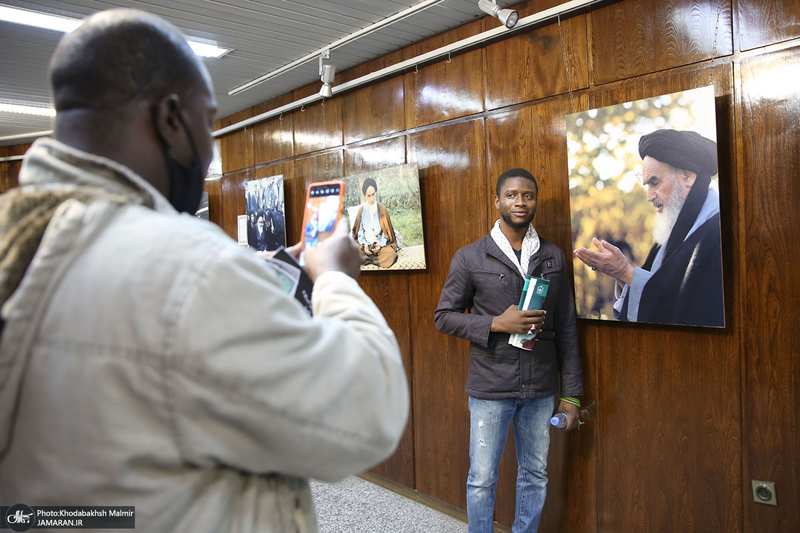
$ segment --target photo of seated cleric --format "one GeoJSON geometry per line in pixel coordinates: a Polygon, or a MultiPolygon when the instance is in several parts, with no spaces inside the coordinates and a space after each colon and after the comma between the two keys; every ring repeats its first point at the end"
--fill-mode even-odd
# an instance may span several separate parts
{"type": "Polygon", "coordinates": [[[377,201],[378,186],[375,179],[367,178],[363,183],[361,189],[366,201],[359,208],[354,220],[352,233],[358,244],[364,264],[373,264],[385,268],[392,266],[397,259],[398,245],[394,229],[392,225],[388,209],[382,204],[377,201]]]}

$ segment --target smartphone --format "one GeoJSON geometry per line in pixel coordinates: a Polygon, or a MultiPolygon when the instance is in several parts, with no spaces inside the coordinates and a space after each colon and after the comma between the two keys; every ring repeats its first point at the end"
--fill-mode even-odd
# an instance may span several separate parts
{"type": "Polygon", "coordinates": [[[329,181],[310,184],[307,190],[302,229],[301,242],[300,264],[304,266],[304,253],[306,249],[314,247],[318,245],[332,234],[342,213],[345,185],[343,181],[329,181]]]}

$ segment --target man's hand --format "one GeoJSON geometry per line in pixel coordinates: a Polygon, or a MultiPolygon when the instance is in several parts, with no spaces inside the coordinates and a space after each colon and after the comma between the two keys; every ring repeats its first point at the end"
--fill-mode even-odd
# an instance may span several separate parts
{"type": "Polygon", "coordinates": [[[630,285],[633,277],[634,268],[627,260],[623,253],[616,247],[604,240],[603,241],[593,238],[593,242],[599,251],[593,251],[586,248],[579,248],[574,251],[574,255],[588,266],[595,270],[612,277],[625,284],[630,285]]]}
{"type": "Polygon", "coordinates": [[[573,404],[568,402],[560,401],[556,411],[566,413],[568,417],[567,427],[561,430],[569,432],[575,429],[579,426],[579,408],[573,404]]]}
{"type": "Polygon", "coordinates": [[[315,281],[318,276],[327,271],[339,271],[345,273],[354,279],[358,278],[362,261],[355,240],[350,236],[347,222],[342,218],[338,223],[332,235],[316,247],[306,249],[304,253],[305,269],[311,279],[315,281]]]}
{"type": "Polygon", "coordinates": [[[517,305],[512,305],[499,316],[494,317],[491,326],[491,331],[513,334],[522,334],[537,333],[542,331],[545,319],[546,311],[542,310],[526,310],[522,311],[517,309],[517,305]]]}

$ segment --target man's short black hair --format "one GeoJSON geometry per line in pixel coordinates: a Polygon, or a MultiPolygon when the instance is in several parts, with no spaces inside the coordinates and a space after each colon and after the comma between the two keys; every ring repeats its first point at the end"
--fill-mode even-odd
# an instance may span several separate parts
{"type": "Polygon", "coordinates": [[[534,176],[527,170],[520,168],[513,168],[502,173],[498,178],[496,186],[496,195],[500,197],[500,192],[505,181],[510,178],[523,178],[533,182],[535,189],[538,195],[538,184],[534,176]]]}
{"type": "Polygon", "coordinates": [[[366,196],[366,192],[370,185],[371,186],[375,189],[376,193],[377,191],[377,185],[376,181],[372,178],[366,178],[362,185],[362,193],[366,196]]]}
{"type": "Polygon", "coordinates": [[[179,30],[167,22],[150,14],[130,9],[113,9],[90,17],[83,25],[63,38],[51,62],[50,71],[55,107],[58,112],[74,109],[111,110],[137,100],[154,99],[173,93],[183,96],[190,88],[203,79],[200,63],[179,30]]]}

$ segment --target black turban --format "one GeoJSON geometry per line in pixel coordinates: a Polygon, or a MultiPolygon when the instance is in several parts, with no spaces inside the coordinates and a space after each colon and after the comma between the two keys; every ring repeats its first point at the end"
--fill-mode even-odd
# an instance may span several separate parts
{"type": "Polygon", "coordinates": [[[678,169],[692,171],[700,177],[709,178],[718,173],[717,144],[695,132],[689,131],[680,131],[669,129],[661,129],[643,136],[639,142],[639,154],[642,159],[648,156],[678,169]]]}
{"type": "Polygon", "coordinates": [[[369,187],[370,186],[374,187],[377,192],[377,185],[376,181],[372,178],[366,178],[362,185],[362,193],[366,195],[366,192],[369,187]]]}

